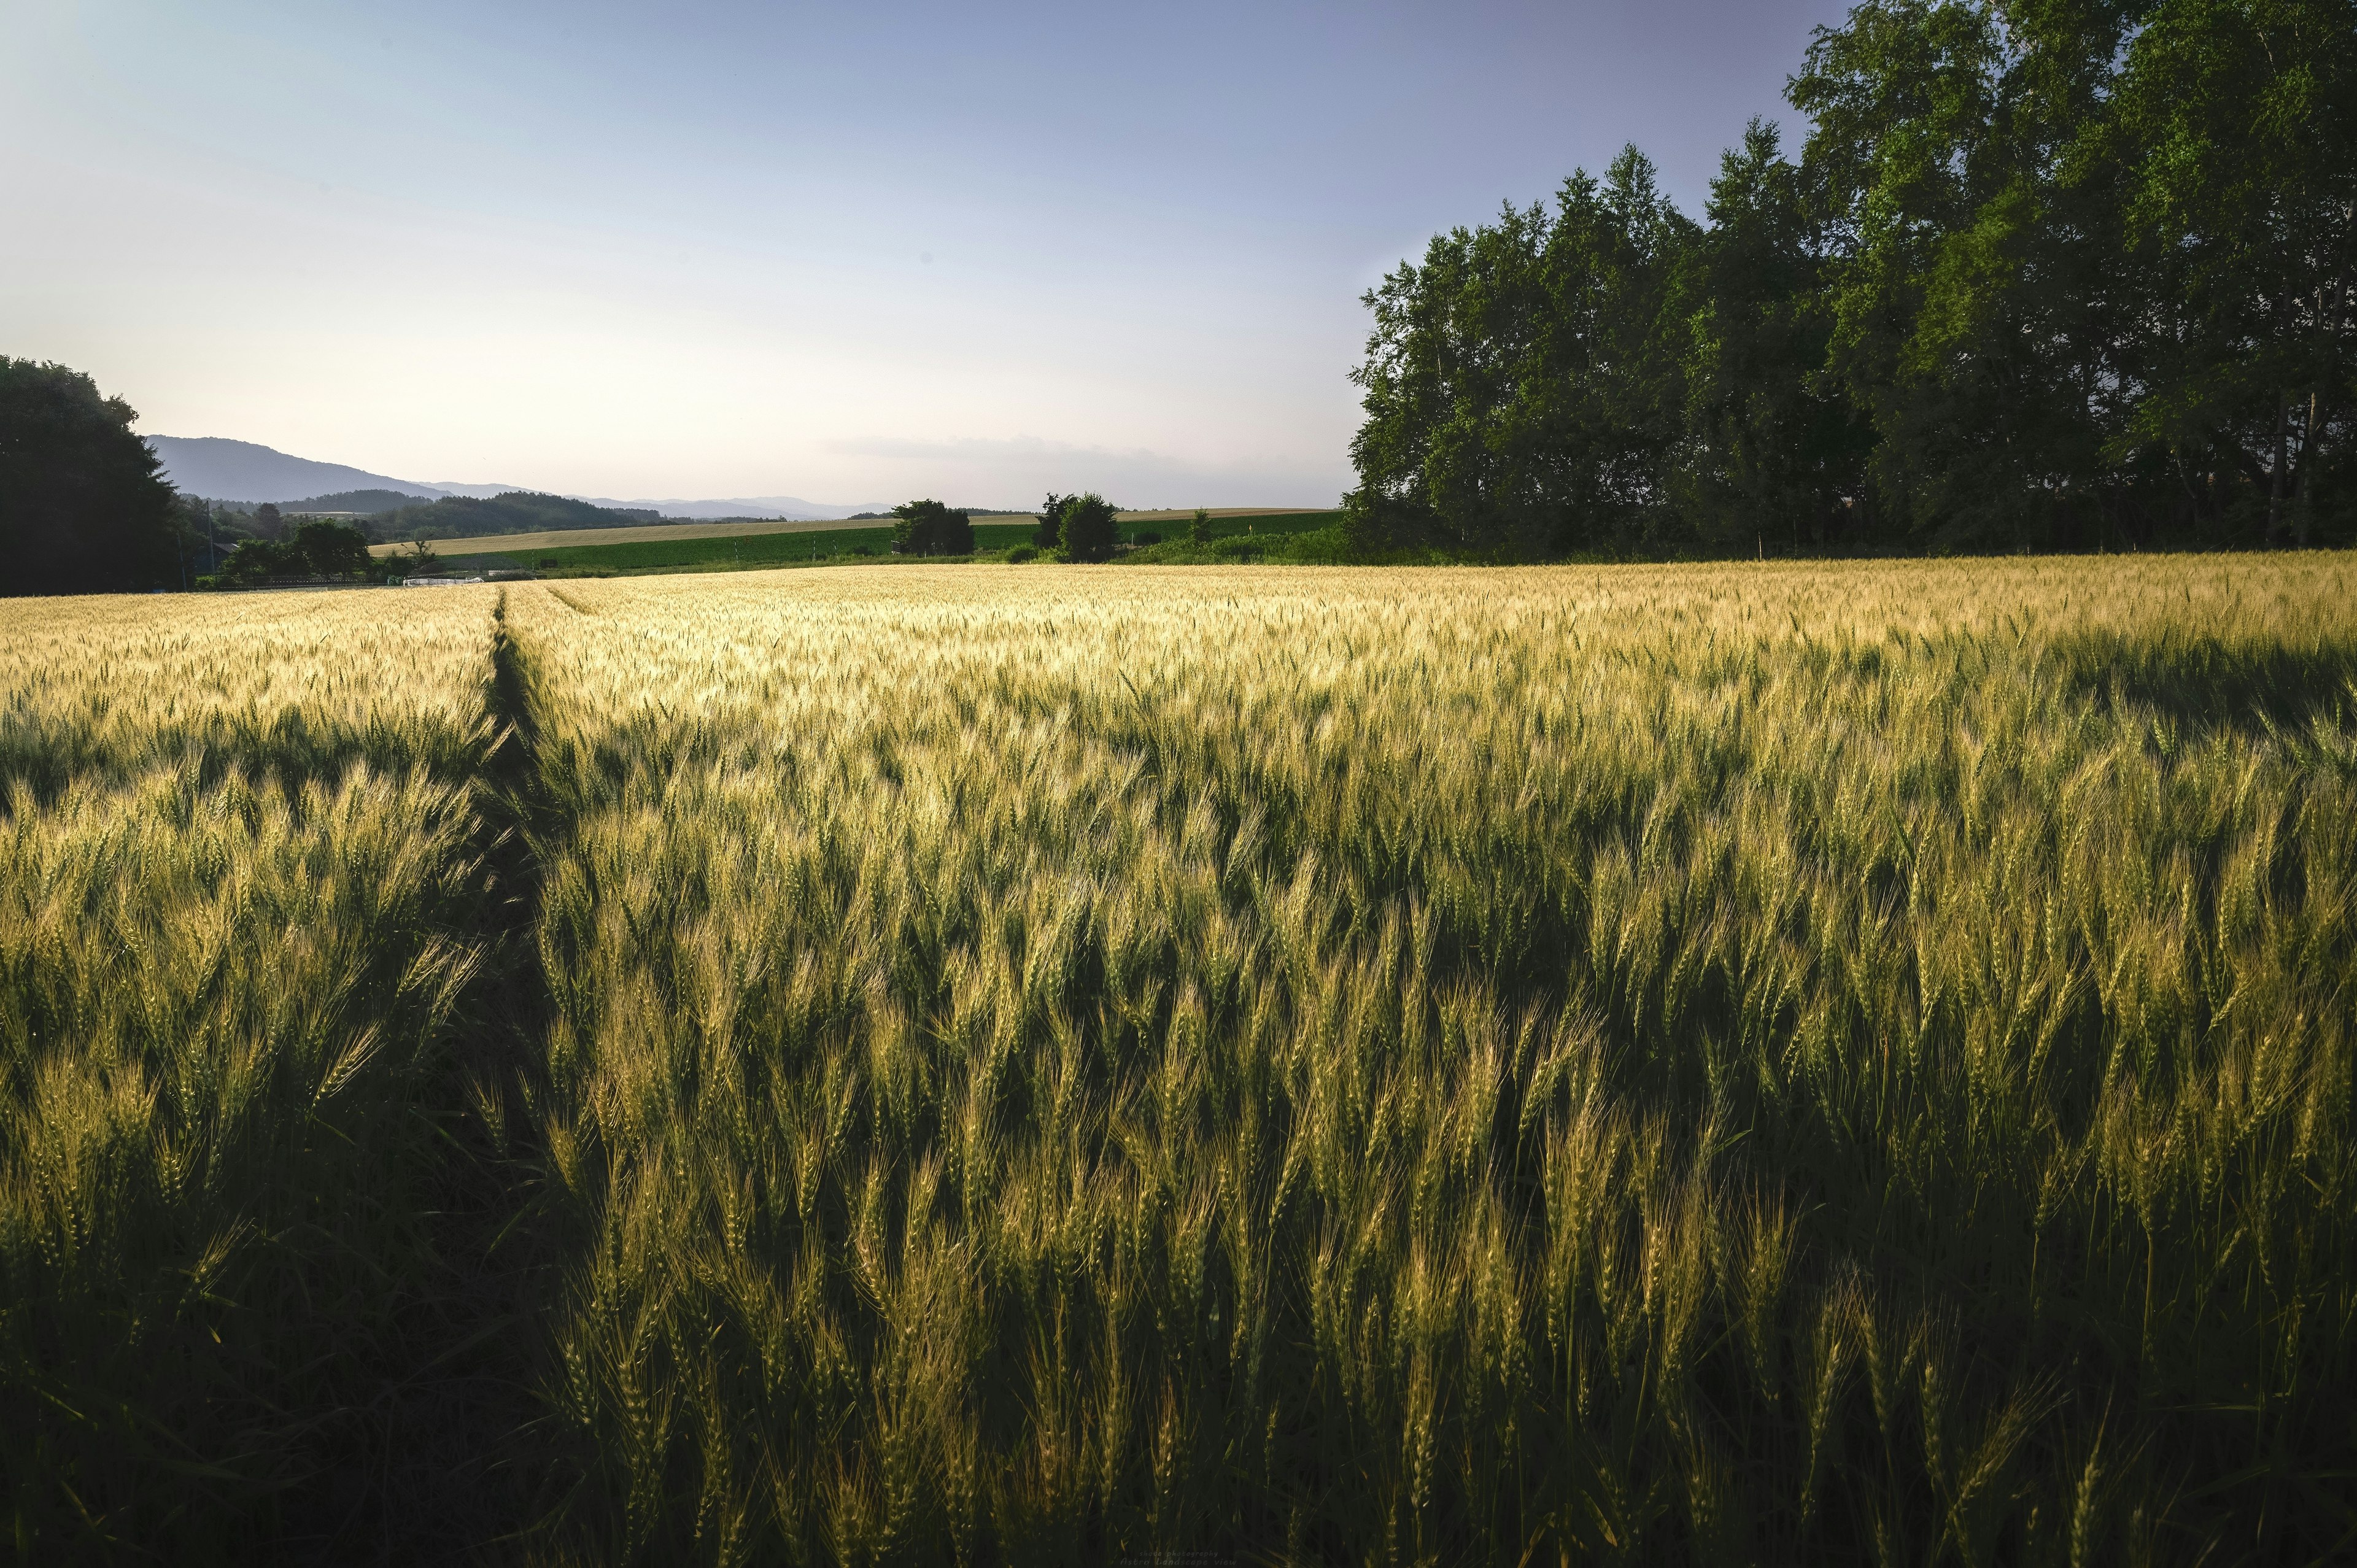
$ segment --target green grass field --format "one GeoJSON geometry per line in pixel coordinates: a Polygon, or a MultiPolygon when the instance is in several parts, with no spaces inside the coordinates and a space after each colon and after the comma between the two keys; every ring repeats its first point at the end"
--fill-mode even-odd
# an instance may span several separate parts
{"type": "MultiPolygon", "coordinates": [[[[893,536],[888,524],[722,538],[665,540],[536,549],[514,553],[479,553],[445,557],[445,569],[463,573],[494,570],[532,570],[561,575],[624,575],[676,570],[718,570],[848,564],[888,555],[893,536]]],[[[1304,512],[1214,519],[1211,532],[1224,558],[1247,560],[1271,554],[1257,541],[1278,540],[1334,526],[1340,512],[1304,512]]],[[[1001,553],[1029,542],[1036,530],[1036,519],[1015,521],[985,521],[974,523],[978,553],[1001,553]]],[[[1123,541],[1133,543],[1144,533],[1174,542],[1184,541],[1188,523],[1178,521],[1129,522],[1120,527],[1123,541]]],[[[1165,547],[1162,555],[1176,558],[1189,553],[1165,547]]]]}
{"type": "Polygon", "coordinates": [[[0,633],[0,1536],[26,1562],[1862,1563],[2324,1563],[2357,1547],[2357,565],[2318,554],[1479,570],[917,564],[366,593],[21,600],[0,633]]]}

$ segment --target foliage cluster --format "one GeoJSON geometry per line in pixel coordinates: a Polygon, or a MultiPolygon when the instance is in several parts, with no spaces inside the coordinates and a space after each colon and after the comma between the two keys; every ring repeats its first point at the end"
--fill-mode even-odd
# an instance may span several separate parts
{"type": "Polygon", "coordinates": [[[174,542],[179,516],[172,489],[160,476],[160,464],[131,428],[137,415],[121,398],[103,398],[89,376],[57,364],[0,357],[0,594],[59,594],[181,585],[174,542]]]}
{"type": "Polygon", "coordinates": [[[515,490],[487,499],[448,497],[428,503],[408,505],[372,515],[364,521],[369,536],[376,542],[453,538],[562,530],[631,526],[661,521],[659,515],[640,509],[606,509],[560,496],[515,490]]]}
{"type": "Polygon", "coordinates": [[[1415,543],[1520,559],[1571,553],[1943,552],[2329,542],[2357,537],[2357,14],[2349,0],[2155,0],[2029,6],[1991,0],[1867,0],[1813,38],[1789,93],[1812,127],[1797,164],[1761,122],[1725,157],[1700,224],[1676,211],[1633,146],[1600,179],[1577,172],[1546,208],[1507,206],[1495,223],[1448,232],[1372,290],[1352,534],[1371,550],[1415,543]]]}
{"type": "Polygon", "coordinates": [[[221,565],[220,580],[233,585],[248,585],[279,577],[367,577],[382,579],[398,562],[389,557],[382,562],[371,555],[366,536],[358,529],[327,518],[298,518],[291,532],[279,539],[250,539],[241,542],[221,565]]]}
{"type": "Polygon", "coordinates": [[[1110,559],[1119,545],[1118,508],[1093,491],[1070,495],[1048,494],[1039,517],[1039,527],[1032,538],[1033,547],[1043,553],[1053,553],[1058,560],[1082,563],[1101,563],[1110,559]]]}
{"type": "Polygon", "coordinates": [[[969,514],[930,499],[905,502],[894,509],[893,544],[897,553],[912,555],[967,555],[975,550],[975,532],[969,514]]]}
{"type": "MultiPolygon", "coordinates": [[[[290,515],[333,513],[371,515],[420,505],[423,499],[404,492],[380,489],[366,489],[313,496],[273,507],[275,511],[290,515]]],[[[248,512],[255,509],[229,502],[223,504],[248,512]]],[[[655,521],[655,513],[646,513],[645,521],[655,521]]],[[[634,510],[624,515],[638,516],[634,510]]]]}

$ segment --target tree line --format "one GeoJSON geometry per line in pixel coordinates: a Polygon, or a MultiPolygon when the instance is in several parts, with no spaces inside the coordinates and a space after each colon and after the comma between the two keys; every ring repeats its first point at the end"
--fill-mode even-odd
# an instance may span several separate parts
{"type": "MultiPolygon", "coordinates": [[[[1096,492],[1065,495],[1047,494],[1029,547],[1034,555],[1048,554],[1065,561],[1090,563],[1108,561],[1119,547],[1118,509],[1096,492]]],[[[955,556],[972,554],[977,547],[969,509],[954,509],[931,499],[909,501],[893,509],[893,551],[900,554],[955,556]]]]}
{"type": "Polygon", "coordinates": [[[178,547],[184,513],[153,452],[132,430],[137,414],[121,397],[104,397],[89,376],[60,365],[0,356],[0,593],[65,593],[186,586],[185,562],[178,547]]]}
{"type": "Polygon", "coordinates": [[[1361,550],[1419,548],[1496,555],[1955,552],[2343,543],[2357,533],[2357,0],[1869,0],[1813,37],[1786,95],[1812,125],[1796,160],[1761,120],[1724,156],[1700,222],[1681,214],[1633,145],[1599,177],[1577,171],[1554,198],[1440,236],[1363,297],[1372,314],[1346,528],[1361,550]]]}
{"type": "Polygon", "coordinates": [[[387,580],[414,564],[373,559],[362,531],[332,520],[282,513],[274,504],[238,510],[180,493],[162,476],[160,461],[133,429],[138,415],[123,398],[103,396],[88,374],[54,363],[0,357],[0,594],[116,592],[250,585],[283,577],[387,580]]]}

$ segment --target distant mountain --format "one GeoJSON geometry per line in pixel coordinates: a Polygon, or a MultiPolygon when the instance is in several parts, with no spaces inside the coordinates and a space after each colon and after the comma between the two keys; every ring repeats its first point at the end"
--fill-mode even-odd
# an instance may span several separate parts
{"type": "MultiPolygon", "coordinates": [[[[317,510],[382,510],[363,504],[328,506],[328,500],[347,499],[352,492],[387,491],[425,502],[457,497],[482,500],[535,492],[519,485],[444,481],[422,482],[394,478],[347,466],[296,457],[257,444],[221,438],[191,438],[157,435],[145,438],[164,464],[165,477],[183,492],[208,499],[249,504],[301,502],[317,510]]],[[[701,521],[732,517],[834,521],[859,512],[883,510],[888,503],[829,504],[790,496],[763,496],[716,499],[619,499],[608,498],[565,497],[603,510],[657,512],[662,520],[701,521]]]]}
{"type": "Polygon", "coordinates": [[[294,456],[257,444],[224,438],[191,438],[154,435],[145,438],[163,464],[165,477],[183,492],[213,499],[281,503],[334,493],[367,489],[389,490],[426,500],[447,493],[440,488],[396,478],[342,465],[294,456]]]}
{"type": "Polygon", "coordinates": [[[673,499],[626,500],[597,498],[580,498],[600,507],[656,510],[663,518],[691,521],[750,518],[798,521],[837,521],[864,510],[880,510],[886,503],[860,503],[846,505],[813,502],[791,496],[766,496],[702,500],[673,499]]]}

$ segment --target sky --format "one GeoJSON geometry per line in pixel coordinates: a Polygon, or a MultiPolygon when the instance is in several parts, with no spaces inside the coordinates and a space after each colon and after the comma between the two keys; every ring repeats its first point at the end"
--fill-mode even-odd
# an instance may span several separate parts
{"type": "Polygon", "coordinates": [[[0,354],[70,363],[139,409],[145,434],[227,436],[383,474],[627,498],[794,495],[818,500],[1028,506],[1044,490],[1098,489],[1122,506],[1329,505],[1349,486],[1367,289],[1436,233],[1549,195],[1576,166],[1599,170],[1628,141],[1646,150],[1681,206],[1698,215],[1719,155],[1755,113],[1805,132],[1781,97],[1814,26],[1840,20],[1836,0],[1565,0],[1558,4],[971,5],[300,0],[0,0],[0,354]]]}

